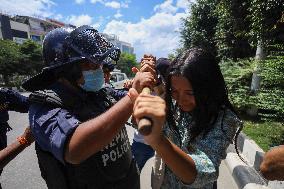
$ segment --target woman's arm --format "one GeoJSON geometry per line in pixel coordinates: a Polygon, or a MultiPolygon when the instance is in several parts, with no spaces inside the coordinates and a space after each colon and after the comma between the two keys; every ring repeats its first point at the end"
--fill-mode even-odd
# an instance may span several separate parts
{"type": "Polygon", "coordinates": [[[163,136],[162,131],[162,126],[164,125],[166,112],[166,106],[164,100],[159,97],[150,95],[146,95],[142,94],[136,99],[134,107],[134,115],[138,122],[142,117],[146,116],[152,118],[153,124],[152,132],[149,136],[144,136],[145,141],[152,146],[157,153],[174,173],[178,177],[185,183],[191,184],[195,180],[197,173],[194,161],[191,157],[170,141],[165,137],[163,136]]]}
{"type": "Polygon", "coordinates": [[[161,135],[161,138],[156,142],[151,144],[151,145],[156,152],[163,160],[166,164],[175,174],[177,176],[181,179],[184,183],[189,184],[193,183],[196,177],[197,173],[195,163],[191,157],[183,151],[177,146],[165,137],[161,135]]]}
{"type": "Polygon", "coordinates": [[[144,136],[145,141],[153,147],[166,164],[173,172],[178,177],[186,184],[191,184],[192,187],[201,187],[209,183],[216,181],[218,174],[218,168],[222,159],[226,158],[226,150],[232,139],[240,122],[231,112],[227,112],[225,115],[221,113],[211,130],[206,136],[197,139],[194,143],[194,151],[183,150],[163,136],[162,127],[164,125],[166,113],[166,109],[164,100],[158,97],[149,95],[140,94],[135,101],[134,110],[134,115],[138,122],[141,117],[145,116],[152,118],[153,124],[152,132],[149,136],[144,136]]]}

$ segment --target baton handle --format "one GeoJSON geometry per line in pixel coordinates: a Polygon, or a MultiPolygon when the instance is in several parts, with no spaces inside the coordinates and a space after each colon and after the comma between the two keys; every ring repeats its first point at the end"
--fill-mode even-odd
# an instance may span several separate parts
{"type": "MultiPolygon", "coordinates": [[[[149,135],[151,133],[152,129],[152,121],[151,119],[147,117],[143,117],[143,118],[139,120],[138,127],[138,129],[139,133],[145,136],[149,135]]],[[[143,87],[142,93],[145,94],[150,94],[151,90],[150,92],[150,88],[146,87],[144,89],[143,87]]]]}

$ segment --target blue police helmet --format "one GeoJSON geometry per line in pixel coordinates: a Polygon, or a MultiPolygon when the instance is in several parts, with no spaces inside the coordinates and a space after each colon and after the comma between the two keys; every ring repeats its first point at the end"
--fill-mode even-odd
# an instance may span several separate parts
{"type": "Polygon", "coordinates": [[[81,59],[82,58],[78,55],[73,54],[75,53],[70,53],[66,42],[66,38],[69,37],[70,33],[72,32],[72,28],[58,28],[49,32],[44,38],[42,47],[43,51],[42,53],[45,66],[44,70],[50,70],[63,65],[67,63],[73,62],[73,61],[81,59]]]}
{"type": "Polygon", "coordinates": [[[71,32],[69,37],[66,38],[66,42],[68,47],[70,47],[71,51],[77,53],[81,56],[86,58],[92,62],[95,63],[102,63],[102,61],[108,59],[108,61],[111,59],[115,61],[118,61],[120,56],[120,48],[116,47],[111,43],[106,40],[102,35],[98,33],[98,31],[91,27],[86,25],[85,25],[78,28],[71,32]]]}
{"type": "MultiPolygon", "coordinates": [[[[43,59],[46,67],[42,71],[42,72],[32,77],[23,83],[22,86],[25,90],[30,91],[41,90],[51,84],[57,79],[58,75],[58,70],[62,70],[65,65],[70,65],[77,62],[81,60],[85,60],[92,63],[97,64],[102,64],[103,60],[110,59],[117,61],[120,56],[120,50],[108,41],[93,28],[89,26],[84,25],[73,30],[66,28],[58,28],[51,31],[45,36],[43,43],[43,59]]],[[[67,70],[65,69],[65,75],[70,75],[67,70]]],[[[81,71],[77,69],[70,69],[71,70],[77,70],[77,73],[81,71]]],[[[78,77],[79,73],[76,74],[78,77]]]]}

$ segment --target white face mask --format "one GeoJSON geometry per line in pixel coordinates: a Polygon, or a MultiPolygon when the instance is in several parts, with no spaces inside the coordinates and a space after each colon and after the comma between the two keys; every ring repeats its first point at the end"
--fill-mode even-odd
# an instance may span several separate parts
{"type": "Polygon", "coordinates": [[[85,81],[84,85],[80,85],[82,86],[80,87],[86,91],[91,91],[95,92],[100,90],[102,87],[104,83],[104,76],[102,68],[99,68],[95,70],[83,71],[82,74],[83,72],[84,81],[85,81]]]}

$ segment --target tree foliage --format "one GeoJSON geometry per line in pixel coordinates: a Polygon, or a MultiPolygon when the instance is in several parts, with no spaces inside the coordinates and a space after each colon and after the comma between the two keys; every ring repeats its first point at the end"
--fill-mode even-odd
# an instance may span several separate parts
{"type": "Polygon", "coordinates": [[[139,66],[137,62],[136,61],[136,56],[132,54],[126,53],[122,52],[124,53],[121,53],[120,58],[117,63],[118,70],[119,68],[122,72],[126,73],[126,75],[130,77],[134,76],[134,74],[133,74],[131,69],[133,68],[131,67],[135,67],[139,66]]]}
{"type": "Polygon", "coordinates": [[[266,40],[271,40],[270,35],[277,22],[281,17],[284,10],[283,0],[250,0],[250,5],[248,9],[250,12],[249,17],[251,21],[250,29],[251,41],[253,45],[257,45],[257,41],[262,41],[265,46],[269,41],[266,40]]]}
{"type": "Polygon", "coordinates": [[[19,48],[19,45],[9,40],[0,40],[0,72],[2,76],[5,83],[5,85],[9,85],[9,79],[13,74],[18,72],[19,70],[19,62],[21,55],[19,48]]]}
{"type": "Polygon", "coordinates": [[[22,78],[19,76],[24,76],[33,75],[41,70],[43,67],[41,47],[40,45],[30,40],[28,40],[21,45],[9,40],[0,40],[0,72],[4,80],[5,86],[9,86],[14,83],[20,83],[15,81],[11,82],[10,80],[18,78],[22,78]]]}
{"type": "Polygon", "coordinates": [[[221,0],[216,7],[215,13],[216,13],[218,19],[218,23],[217,23],[215,36],[217,52],[219,57],[224,58],[230,58],[235,60],[238,58],[244,58],[251,57],[254,53],[249,43],[249,35],[248,37],[249,29],[249,25],[250,23],[248,18],[247,20],[248,10],[249,5],[248,0],[221,0]]]}
{"type": "Polygon", "coordinates": [[[198,0],[193,4],[191,5],[188,17],[183,20],[183,27],[181,33],[182,41],[185,49],[195,46],[202,47],[217,55],[222,59],[230,58],[234,59],[251,57],[255,52],[257,44],[260,40],[264,46],[268,42],[272,42],[276,35],[271,35],[274,31],[284,11],[284,4],[283,0],[198,0]]]}
{"type": "Polygon", "coordinates": [[[181,32],[182,40],[185,48],[196,47],[196,46],[204,48],[213,53],[217,52],[216,51],[214,36],[215,36],[215,28],[218,20],[217,19],[216,15],[214,13],[216,6],[219,1],[220,0],[197,0],[196,3],[195,3],[191,5],[190,14],[183,22],[183,28],[181,32]]]}
{"type": "Polygon", "coordinates": [[[41,46],[37,43],[31,40],[26,40],[20,47],[20,51],[22,55],[21,60],[22,73],[20,74],[27,75],[33,75],[36,73],[40,72],[41,70],[44,66],[42,58],[42,50],[41,46]]]}

